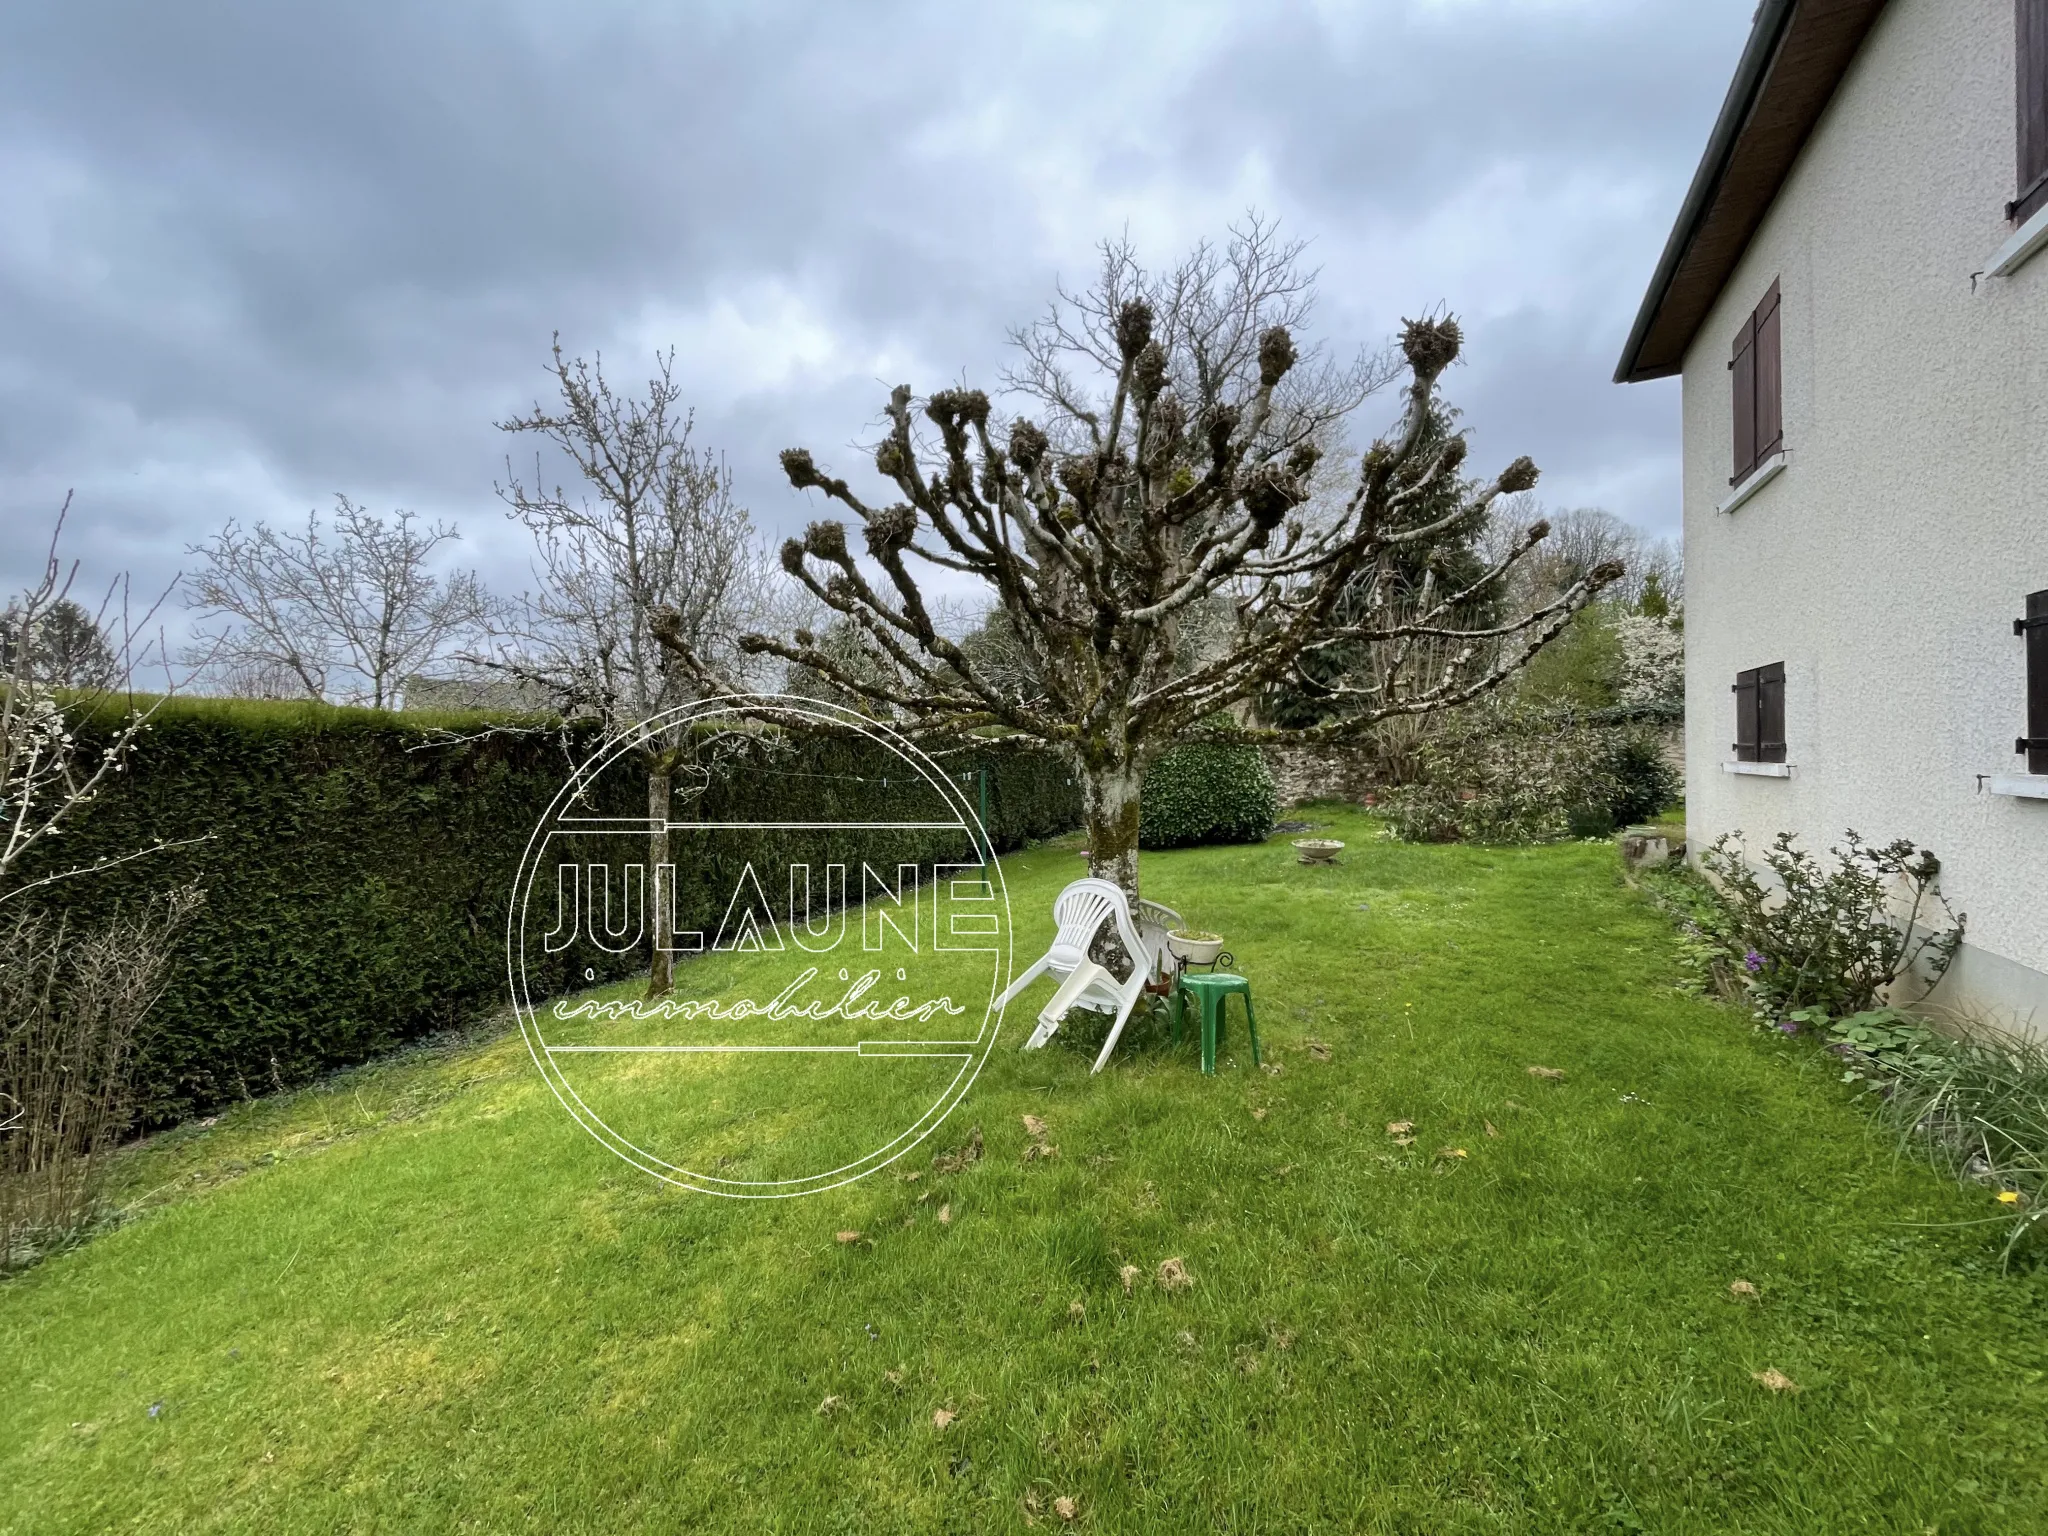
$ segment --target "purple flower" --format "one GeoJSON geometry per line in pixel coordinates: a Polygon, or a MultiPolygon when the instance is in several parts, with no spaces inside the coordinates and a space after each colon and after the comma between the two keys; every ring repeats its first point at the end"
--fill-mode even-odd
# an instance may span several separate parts
{"type": "Polygon", "coordinates": [[[1758,951],[1751,949],[1745,954],[1743,963],[1748,971],[1752,974],[1760,972],[1765,962],[1765,957],[1758,951]]]}
{"type": "Polygon", "coordinates": [[[1787,1019],[1780,1022],[1777,1027],[1780,1032],[1787,1035],[1796,1035],[1800,1033],[1801,1025],[1793,1020],[1787,1019]]]}

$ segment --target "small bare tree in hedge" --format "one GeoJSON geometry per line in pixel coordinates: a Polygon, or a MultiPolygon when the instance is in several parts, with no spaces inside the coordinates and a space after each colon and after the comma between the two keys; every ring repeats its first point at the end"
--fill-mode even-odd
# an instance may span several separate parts
{"type": "MultiPolygon", "coordinates": [[[[1621,571],[1606,563],[1532,610],[1477,626],[1459,619],[1548,533],[1539,522],[1470,580],[1439,581],[1437,553],[1463,546],[1498,497],[1532,487],[1538,471],[1523,457],[1483,480],[1465,479],[1466,438],[1449,430],[1437,386],[1463,344],[1451,317],[1407,321],[1398,357],[1341,364],[1298,342],[1315,290],[1299,249],[1255,221],[1219,250],[1206,244],[1166,273],[1146,273],[1127,246],[1107,246],[1097,282],[1015,336],[1023,361],[1009,381],[1039,412],[1001,422],[982,390],[948,387],[919,402],[907,385],[893,390],[872,462],[885,491],[877,498],[826,470],[802,447],[781,455],[790,482],[839,504],[858,524],[822,519],[782,547],[782,566],[819,602],[852,625],[861,665],[810,632],[742,635],[741,649],[799,665],[912,725],[953,732],[993,728],[1054,745],[1070,759],[1083,788],[1092,871],[1137,894],[1141,779],[1147,763],[1179,738],[1329,742],[1389,718],[1445,710],[1483,695],[1513,673],[1621,571]],[[1357,658],[1347,674],[1317,680],[1344,712],[1295,732],[1211,720],[1323,653],[1357,658]],[[988,669],[942,629],[926,586],[937,573],[983,583],[1031,665],[988,669]],[[1399,416],[1341,478],[1326,471],[1345,421],[1375,390],[1402,379],[1399,416]],[[1426,673],[1405,659],[1427,651],[1426,673]]],[[[708,689],[732,686],[679,620],[654,631],[708,689]]]]}
{"type": "MultiPolygon", "coordinates": [[[[501,430],[535,437],[574,467],[584,484],[579,492],[549,484],[538,457],[531,478],[509,473],[498,494],[536,537],[541,591],[516,611],[496,653],[480,660],[509,676],[540,687],[568,712],[595,716],[609,734],[638,728],[634,752],[647,769],[652,910],[663,914],[673,908],[669,820],[678,790],[691,800],[707,783],[704,734],[647,722],[698,697],[693,681],[653,637],[649,623],[657,611],[698,656],[729,657],[732,637],[762,610],[764,574],[747,511],[733,499],[731,474],[719,456],[692,443],[693,418],[673,377],[673,353],[659,356],[643,395],[619,390],[607,379],[600,361],[565,357],[557,339],[550,364],[560,402],[502,421],[501,430]]],[[[672,954],[650,936],[650,996],[664,995],[672,988],[672,954]]]]}

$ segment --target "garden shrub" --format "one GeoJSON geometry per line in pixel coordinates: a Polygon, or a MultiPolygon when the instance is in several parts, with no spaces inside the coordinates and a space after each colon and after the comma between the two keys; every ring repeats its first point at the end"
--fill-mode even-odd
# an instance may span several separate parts
{"type": "Polygon", "coordinates": [[[1142,787],[1139,844],[1144,850],[1215,844],[1258,842],[1270,834],[1279,812],[1276,786],[1258,750],[1250,746],[1191,743],[1169,748],[1146,772],[1142,787]]]}
{"type": "Polygon", "coordinates": [[[1964,922],[1934,888],[1943,862],[1907,841],[1872,847],[1849,830],[1830,871],[1782,835],[1762,858],[1777,882],[1769,886],[1749,864],[1738,838],[1721,838],[1699,856],[1715,885],[1684,867],[1649,874],[1644,884],[1679,921],[1682,949],[1695,974],[1690,988],[1751,1000],[1758,1026],[1822,1041],[1843,1063],[1841,1080],[1870,1086],[1868,1099],[1908,1150],[1975,1184],[1996,1190],[2007,1223],[2006,1260],[2048,1235],[2048,1042],[1963,1015],[1940,1031],[1923,1019],[1875,1002],[1893,981],[1939,982],[1962,944],[1964,922]],[[1936,908],[1950,918],[1948,929],[1922,923],[1936,908]]]}
{"type": "Polygon", "coordinates": [[[0,922],[0,1273],[33,1260],[82,1234],[97,1215],[107,1158],[132,1123],[132,1052],[174,953],[176,939],[201,900],[195,891],[172,892],[94,932],[83,932],[41,911],[19,910],[0,922]]]}
{"type": "Polygon", "coordinates": [[[1758,1027],[1820,1040],[1843,1061],[1842,1080],[1868,1086],[1868,1099],[1909,1150],[1969,1181],[1994,1189],[2007,1218],[2006,1258],[2048,1233],[2048,1044],[1966,1016],[1945,1033],[1921,1018],[1874,1002],[1891,983],[1909,978],[1931,986],[1949,968],[1965,928],[1934,887],[1941,866],[1933,854],[1904,840],[1872,847],[1851,831],[1827,870],[1782,834],[1764,857],[1778,884],[1768,885],[1749,864],[1738,838],[1723,837],[1700,855],[1715,884],[1683,867],[1652,873],[1643,882],[1680,923],[1682,949],[1696,976],[1688,988],[1751,1000],[1758,1027]],[[1921,922],[1936,908],[1951,920],[1945,929],[1921,922]]]}
{"type": "Polygon", "coordinates": [[[1868,845],[1852,829],[1825,867],[1788,832],[1777,836],[1762,858],[1773,879],[1767,883],[1751,865],[1739,835],[1724,835],[1701,853],[1700,864],[1715,885],[1719,900],[1699,915],[1704,960],[1741,985],[1762,1017],[1781,1019],[1801,1010],[1819,1010],[1815,1017],[1838,1018],[1870,1010],[1893,983],[1913,978],[1930,988],[1945,973],[1962,941],[1965,918],[1954,914],[1936,887],[1941,862],[1906,839],[1883,845],[1868,845]],[[1934,926],[1936,909],[1948,919],[1948,926],[1934,926]]]}
{"type": "Polygon", "coordinates": [[[1683,797],[1683,778],[1666,757],[1660,732],[1648,726],[1633,725],[1606,728],[1598,733],[1613,783],[1612,797],[1605,808],[1608,832],[1649,820],[1683,797]]]}
{"type": "MultiPolygon", "coordinates": [[[[299,1084],[428,1032],[458,1025],[504,1000],[506,899],[531,830],[595,739],[587,730],[481,731],[490,718],[414,716],[312,705],[175,700],[157,715],[123,778],[88,807],[53,848],[71,866],[163,841],[204,840],[49,888],[47,903],[70,923],[96,927],[165,888],[192,883],[205,892],[136,1054],[138,1110],[144,1125],[160,1125],[246,1095],[299,1084]]],[[[912,787],[882,788],[884,749],[830,738],[794,738],[769,762],[726,774],[696,809],[705,819],[828,819],[912,787]]],[[[944,759],[972,803],[986,769],[991,838],[1001,850],[1078,824],[1079,794],[1066,767],[1048,754],[968,744],[944,759]]],[[[528,971],[535,987],[553,992],[643,969],[642,960],[579,946],[537,959],[528,971]]],[[[702,911],[714,927],[732,875],[716,866],[678,893],[680,911],[702,911]]],[[[592,809],[644,815],[644,790],[626,790],[619,805],[592,809]]],[[[906,860],[945,834],[904,832],[906,860]]]]}
{"type": "Polygon", "coordinates": [[[1597,836],[1656,813],[1677,798],[1683,786],[1662,755],[1654,728],[1636,725],[1599,726],[1577,713],[1503,704],[1458,713],[1419,747],[1417,780],[1392,790],[1382,801],[1398,835],[1413,841],[1541,842],[1575,836],[1597,836]]]}

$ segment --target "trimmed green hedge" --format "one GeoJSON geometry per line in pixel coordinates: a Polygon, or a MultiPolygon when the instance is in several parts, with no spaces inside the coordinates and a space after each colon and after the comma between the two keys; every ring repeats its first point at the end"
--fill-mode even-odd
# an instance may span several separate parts
{"type": "MultiPolygon", "coordinates": [[[[88,925],[175,883],[197,882],[208,898],[186,935],[137,1064],[142,1124],[159,1125],[364,1059],[420,1034],[458,1024],[506,998],[505,902],[532,829],[595,738],[586,732],[503,733],[439,744],[434,728],[480,729],[488,718],[398,715],[321,706],[194,700],[169,703],[154,721],[121,782],[86,809],[55,846],[68,866],[148,844],[204,836],[210,840],[51,887],[47,904],[88,925]]],[[[697,809],[702,820],[831,819],[856,805],[874,811],[913,792],[898,768],[894,786],[879,786],[896,760],[878,746],[804,737],[726,773],[697,809]]],[[[945,759],[972,804],[987,770],[990,835],[1001,850],[1078,825],[1080,798],[1065,766],[1046,755],[968,748],[945,759]]],[[[642,963],[580,946],[547,958],[536,982],[559,991],[588,969],[613,978],[642,963]]],[[[716,866],[678,901],[716,925],[730,877],[716,866]]],[[[646,793],[614,777],[592,810],[644,815],[646,793]]],[[[932,857],[941,834],[904,833],[904,858],[932,857]]]]}
{"type": "Polygon", "coordinates": [[[1192,743],[1171,748],[1151,765],[1143,781],[1139,840],[1141,849],[1161,849],[1204,844],[1257,842],[1270,833],[1278,814],[1278,792],[1259,752],[1253,747],[1192,743]]]}

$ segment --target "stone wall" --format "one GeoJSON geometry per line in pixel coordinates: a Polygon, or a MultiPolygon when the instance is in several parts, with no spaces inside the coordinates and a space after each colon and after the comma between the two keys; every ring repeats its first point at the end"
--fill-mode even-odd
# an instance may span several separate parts
{"type": "Polygon", "coordinates": [[[1261,754],[1274,780],[1280,805],[1287,806],[1314,800],[1339,799],[1357,802],[1376,787],[1380,776],[1370,749],[1357,746],[1320,745],[1316,746],[1262,746],[1261,754]]]}

